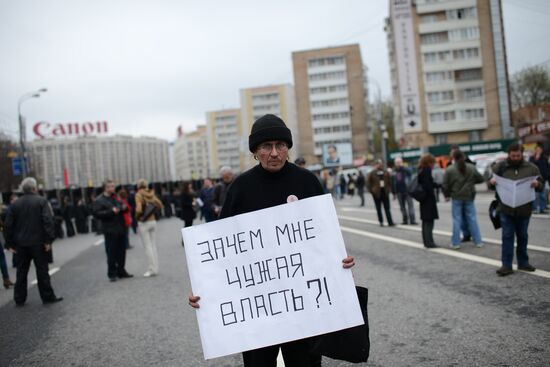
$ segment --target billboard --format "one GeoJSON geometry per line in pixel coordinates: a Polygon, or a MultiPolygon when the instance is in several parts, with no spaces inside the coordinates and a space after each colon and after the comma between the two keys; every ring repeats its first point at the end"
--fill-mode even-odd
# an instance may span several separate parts
{"type": "Polygon", "coordinates": [[[352,165],[353,161],[352,147],[351,143],[332,143],[328,144],[323,144],[323,165],[326,167],[345,166],[352,165]]]}

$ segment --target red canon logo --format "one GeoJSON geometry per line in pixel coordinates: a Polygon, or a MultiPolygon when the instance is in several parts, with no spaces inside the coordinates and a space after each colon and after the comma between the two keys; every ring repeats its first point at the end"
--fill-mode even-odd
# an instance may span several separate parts
{"type": "Polygon", "coordinates": [[[42,139],[49,137],[69,136],[73,136],[95,134],[103,134],[108,133],[108,123],[105,121],[78,123],[61,123],[51,124],[45,121],[39,121],[33,127],[33,131],[36,136],[42,139]]]}

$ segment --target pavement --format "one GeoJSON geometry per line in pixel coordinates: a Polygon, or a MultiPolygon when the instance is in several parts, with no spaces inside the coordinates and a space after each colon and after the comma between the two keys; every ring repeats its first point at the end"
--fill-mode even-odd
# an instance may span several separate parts
{"type": "MultiPolygon", "coordinates": [[[[436,222],[435,241],[442,247],[432,250],[423,249],[421,241],[420,226],[379,227],[372,200],[368,195],[365,209],[360,207],[358,197],[335,201],[348,254],[355,256],[357,264],[353,270],[356,284],[369,287],[369,310],[371,353],[368,366],[547,366],[550,356],[550,247],[549,233],[550,215],[535,215],[530,222],[529,256],[537,269],[535,273],[518,272],[502,279],[494,273],[500,264],[500,231],[493,230],[486,213],[492,194],[481,192],[476,199],[478,219],[485,244],[484,248],[475,248],[472,243],[465,243],[459,251],[449,249],[451,225],[450,203],[439,202],[440,220],[436,222]]],[[[52,283],[57,294],[66,298],[62,303],[46,306],[41,304],[36,287],[31,285],[27,304],[21,308],[14,308],[11,291],[0,290],[0,366],[242,366],[240,354],[204,362],[194,311],[187,304],[186,298],[190,287],[184,252],[179,232],[181,220],[173,218],[159,221],[157,232],[161,273],[157,277],[144,278],[145,256],[139,238],[132,234],[130,241],[135,247],[127,252],[127,269],[136,277],[112,283],[107,280],[105,254],[101,238],[92,234],[60,240],[55,242],[52,283]]],[[[351,364],[323,358],[323,366],[347,366],[351,364]]],[[[402,222],[396,202],[392,202],[392,214],[396,223],[402,222]]]]}

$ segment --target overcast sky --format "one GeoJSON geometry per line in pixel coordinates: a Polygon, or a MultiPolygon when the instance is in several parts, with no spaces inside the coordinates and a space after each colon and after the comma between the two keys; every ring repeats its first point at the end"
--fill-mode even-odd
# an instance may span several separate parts
{"type": "MultiPolygon", "coordinates": [[[[388,0],[347,0],[331,1],[311,0],[233,1],[137,0],[0,0],[0,130],[15,136],[17,132],[17,100],[26,92],[47,86],[48,92],[40,98],[24,102],[22,110],[27,119],[30,139],[30,127],[35,121],[64,122],[109,121],[111,132],[153,136],[173,140],[180,123],[187,132],[205,121],[205,111],[239,107],[239,88],[293,82],[291,52],[301,50],[354,43],[360,43],[363,61],[369,68],[369,78],[378,84],[384,97],[390,94],[389,72],[385,33],[383,29],[384,19],[388,14],[388,0]]],[[[503,0],[504,20],[510,73],[550,59],[548,20],[550,16],[550,0],[503,0]]],[[[377,88],[374,83],[370,87],[373,92],[377,88]]]]}

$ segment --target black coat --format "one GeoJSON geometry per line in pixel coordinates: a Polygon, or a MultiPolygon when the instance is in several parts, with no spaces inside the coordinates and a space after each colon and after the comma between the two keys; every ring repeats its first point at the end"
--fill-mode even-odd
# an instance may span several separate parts
{"type": "Polygon", "coordinates": [[[421,220],[426,221],[434,221],[435,219],[439,219],[437,206],[436,199],[434,191],[435,186],[431,172],[431,169],[424,168],[419,171],[418,176],[418,181],[426,193],[426,196],[424,200],[420,202],[420,212],[421,220]]]}
{"type": "Polygon", "coordinates": [[[46,199],[36,194],[29,193],[24,195],[13,204],[7,214],[5,225],[5,234],[7,246],[12,247],[23,247],[42,246],[45,244],[51,244],[55,238],[55,233],[53,212],[49,203],[46,199]]]}
{"type": "Polygon", "coordinates": [[[185,221],[191,221],[196,218],[196,213],[193,206],[193,197],[190,193],[182,192],[180,199],[181,199],[181,219],[185,221]]]}
{"type": "Polygon", "coordinates": [[[105,235],[126,235],[126,227],[123,215],[124,211],[129,211],[127,207],[113,197],[108,197],[103,194],[101,194],[93,204],[93,215],[101,221],[102,230],[105,235]],[[116,214],[113,211],[114,206],[121,210],[116,214]]]}

